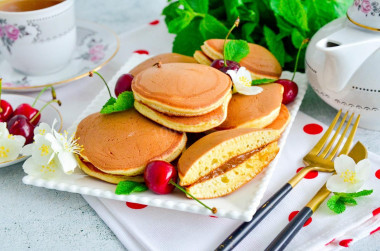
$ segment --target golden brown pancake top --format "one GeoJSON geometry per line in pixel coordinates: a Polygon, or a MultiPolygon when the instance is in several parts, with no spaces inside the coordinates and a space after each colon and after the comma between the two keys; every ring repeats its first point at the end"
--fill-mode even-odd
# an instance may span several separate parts
{"type": "Polygon", "coordinates": [[[233,138],[235,138],[255,131],[262,130],[266,130],[264,129],[242,128],[236,128],[238,129],[227,130],[215,132],[209,134],[197,141],[193,144],[183,153],[179,159],[178,164],[178,173],[185,174],[191,168],[193,163],[198,159],[218,145],[233,138]]]}
{"type": "Polygon", "coordinates": [[[162,159],[174,152],[184,137],[183,133],[172,131],[153,122],[141,115],[134,109],[105,115],[98,113],[91,114],[80,122],[77,128],[76,135],[79,144],[83,145],[84,149],[81,154],[85,159],[104,172],[119,170],[125,170],[137,168],[144,166],[151,160],[156,159],[162,159]]]}
{"type": "Polygon", "coordinates": [[[132,86],[132,90],[144,99],[152,100],[156,102],[162,103],[168,106],[183,109],[200,109],[209,107],[224,98],[231,90],[232,83],[229,76],[212,67],[198,64],[186,63],[171,63],[164,64],[160,67],[152,67],[147,69],[139,74],[133,79],[132,86]]]}
{"type": "Polygon", "coordinates": [[[254,120],[259,119],[270,114],[273,110],[280,108],[282,100],[283,94],[283,86],[275,83],[273,84],[260,85],[263,89],[263,91],[256,95],[245,95],[237,93],[233,95],[230,102],[228,107],[227,118],[217,129],[228,129],[235,128],[250,121],[254,120]]]}
{"type": "MultiPolygon", "coordinates": [[[[245,67],[250,71],[256,74],[262,75],[270,77],[277,78],[281,77],[282,69],[278,61],[275,57],[270,51],[263,47],[257,44],[249,43],[250,53],[244,58],[240,62],[241,65],[245,67]]],[[[224,39],[211,39],[204,42],[206,43],[204,44],[221,53],[223,52],[224,39]]]]}
{"type": "Polygon", "coordinates": [[[150,58],[141,63],[132,69],[129,73],[135,76],[142,71],[153,66],[156,63],[161,62],[162,64],[167,63],[181,62],[184,63],[196,63],[196,60],[192,57],[187,56],[175,53],[163,53],[165,54],[160,54],[156,56],[150,58]]]}

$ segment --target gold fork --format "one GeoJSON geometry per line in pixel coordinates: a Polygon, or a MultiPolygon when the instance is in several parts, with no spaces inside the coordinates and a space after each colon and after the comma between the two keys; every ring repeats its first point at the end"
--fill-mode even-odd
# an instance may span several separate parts
{"type": "MultiPolygon", "coordinates": [[[[243,223],[220,244],[215,250],[231,250],[255,228],[278,204],[310,171],[334,172],[334,167],[333,160],[336,156],[344,140],[355,114],[351,114],[345,126],[344,125],[348,116],[348,112],[346,112],[338,126],[333,136],[329,139],[341,115],[342,111],[340,110],[322,137],[312,149],[307,153],[303,159],[306,165],[306,167],[302,169],[260,207],[256,212],[251,221],[243,223]],[[336,145],[335,142],[343,126],[344,129],[336,145]]],[[[345,143],[339,153],[338,156],[342,154],[347,154],[352,144],[358,125],[360,119],[360,115],[358,115],[353,125],[345,143]]]]}

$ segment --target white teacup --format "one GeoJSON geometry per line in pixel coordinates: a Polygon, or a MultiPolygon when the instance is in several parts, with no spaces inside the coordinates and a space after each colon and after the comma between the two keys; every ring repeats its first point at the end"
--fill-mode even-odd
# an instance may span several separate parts
{"type": "Polygon", "coordinates": [[[30,11],[18,11],[16,12],[4,10],[0,10],[0,51],[2,55],[13,68],[28,75],[40,75],[52,73],[61,69],[69,62],[76,45],[76,30],[74,8],[74,0],[65,0],[63,1],[57,1],[58,3],[49,7],[30,11]]]}

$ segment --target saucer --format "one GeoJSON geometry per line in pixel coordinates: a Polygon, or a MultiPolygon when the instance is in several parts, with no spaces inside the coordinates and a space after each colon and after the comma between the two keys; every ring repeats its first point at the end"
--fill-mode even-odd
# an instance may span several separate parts
{"type": "Polygon", "coordinates": [[[109,62],[117,53],[120,45],[118,36],[114,32],[103,26],[90,22],[81,20],[77,20],[77,45],[70,61],[64,68],[57,72],[51,74],[38,76],[29,76],[15,70],[6,62],[0,54],[0,75],[3,79],[3,90],[8,90],[14,92],[24,92],[37,91],[49,85],[60,86],[70,83],[83,77],[87,76],[89,71],[93,71],[98,70],[109,62]]]}
{"type": "MultiPolygon", "coordinates": [[[[49,104],[41,113],[41,122],[44,122],[51,126],[56,119],[57,123],[55,128],[59,133],[62,129],[63,122],[62,117],[55,105],[49,104]]],[[[7,101],[11,104],[14,109],[20,104],[25,103],[32,104],[35,98],[27,96],[22,95],[10,94],[2,94],[1,98],[7,101]]],[[[20,155],[17,159],[5,162],[0,162],[0,168],[12,165],[20,162],[26,160],[27,156],[20,155]]],[[[44,106],[47,102],[40,100],[38,100],[35,106],[38,110],[39,109],[44,106]]]]}

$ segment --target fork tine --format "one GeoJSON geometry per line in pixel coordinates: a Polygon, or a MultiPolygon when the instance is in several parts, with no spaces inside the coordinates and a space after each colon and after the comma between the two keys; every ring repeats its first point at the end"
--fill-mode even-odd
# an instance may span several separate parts
{"type": "MultiPolygon", "coordinates": [[[[342,143],[347,132],[349,127],[350,127],[351,122],[354,116],[354,112],[350,117],[346,125],[344,130],[339,139],[338,142],[332,151],[326,159],[331,160],[334,158],[340,147],[341,143],[342,143]]],[[[345,122],[345,121],[346,120],[342,121],[345,122]]]]}
{"type": "Polygon", "coordinates": [[[332,138],[319,157],[320,157],[324,158],[330,150],[334,143],[336,139],[339,134],[339,133],[345,122],[348,114],[348,111],[347,111],[341,121],[339,125],[332,138]]]}
{"type": "Polygon", "coordinates": [[[316,155],[320,152],[324,145],[327,141],[337,122],[338,121],[341,114],[342,110],[339,110],[339,111],[332,122],[329,127],[321,138],[317,143],[312,149],[309,153],[315,155],[316,155]]]}
{"type": "Polygon", "coordinates": [[[346,142],[343,147],[339,154],[339,155],[344,154],[348,154],[350,148],[352,143],[357,130],[360,119],[360,115],[359,113],[355,122],[347,139],[346,142]]]}

